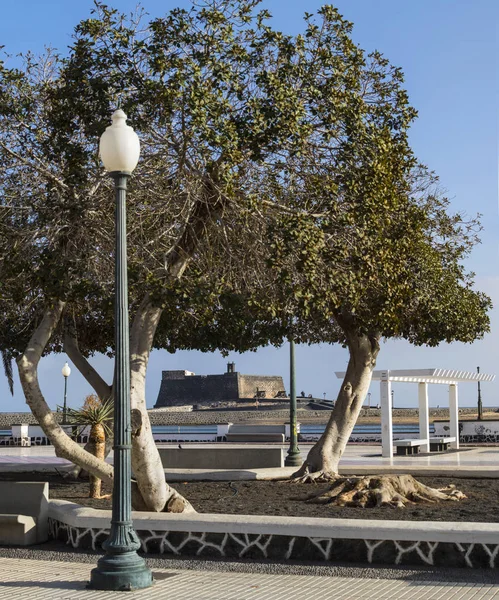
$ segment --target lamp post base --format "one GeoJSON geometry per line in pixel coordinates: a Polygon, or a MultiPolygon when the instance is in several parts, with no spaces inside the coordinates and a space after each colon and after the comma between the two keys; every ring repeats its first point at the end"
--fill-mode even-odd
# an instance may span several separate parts
{"type": "Polygon", "coordinates": [[[145,560],[139,556],[134,550],[130,552],[115,554],[108,554],[99,559],[97,566],[91,572],[90,584],[86,587],[90,589],[113,591],[128,591],[146,588],[153,585],[153,580],[152,573],[146,565],[145,560]]]}
{"type": "Polygon", "coordinates": [[[289,466],[296,467],[301,466],[303,461],[302,460],[300,451],[288,451],[288,453],[284,461],[284,465],[288,467],[289,466]]]}

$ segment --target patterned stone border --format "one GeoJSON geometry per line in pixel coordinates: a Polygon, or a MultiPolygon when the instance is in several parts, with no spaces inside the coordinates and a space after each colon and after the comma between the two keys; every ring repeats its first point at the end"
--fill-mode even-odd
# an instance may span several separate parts
{"type": "MultiPolygon", "coordinates": [[[[337,561],[374,563],[390,565],[411,565],[474,568],[495,568],[499,566],[499,526],[495,524],[474,524],[383,521],[377,525],[372,521],[320,519],[306,519],[276,517],[273,528],[270,517],[235,517],[231,515],[198,515],[173,519],[168,515],[145,514],[145,518],[135,518],[134,522],[144,553],[186,556],[310,561],[317,562],[337,561]],[[407,539],[418,534],[426,539],[407,539]]],[[[99,549],[109,533],[109,512],[83,508],[63,501],[51,501],[49,532],[51,538],[63,541],[75,548],[99,549]]]]}

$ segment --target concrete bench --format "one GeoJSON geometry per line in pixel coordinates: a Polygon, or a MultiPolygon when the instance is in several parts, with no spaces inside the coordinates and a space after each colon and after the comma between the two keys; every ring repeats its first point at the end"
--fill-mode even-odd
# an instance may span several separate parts
{"type": "Polygon", "coordinates": [[[284,462],[282,449],[277,447],[259,448],[253,448],[243,447],[239,448],[213,447],[195,448],[185,447],[181,449],[173,447],[159,447],[158,449],[164,468],[169,469],[249,469],[283,467],[284,462]]]}
{"type": "Polygon", "coordinates": [[[284,443],[285,439],[284,434],[280,433],[231,433],[229,432],[226,436],[227,442],[277,442],[284,443]]]}
{"type": "Polygon", "coordinates": [[[0,544],[5,545],[32,545],[37,543],[36,521],[33,517],[24,515],[4,514],[0,513],[0,544]]]}
{"type": "Polygon", "coordinates": [[[429,444],[427,439],[400,439],[394,441],[393,444],[397,449],[397,455],[411,455],[418,454],[420,446],[429,444]]]}
{"type": "Polygon", "coordinates": [[[430,445],[430,451],[438,452],[447,451],[451,443],[456,441],[456,437],[433,437],[429,439],[430,445]]]}
{"type": "Polygon", "coordinates": [[[0,544],[7,545],[29,545],[48,541],[48,505],[49,487],[47,482],[19,482],[1,481],[0,486],[0,544]]]}

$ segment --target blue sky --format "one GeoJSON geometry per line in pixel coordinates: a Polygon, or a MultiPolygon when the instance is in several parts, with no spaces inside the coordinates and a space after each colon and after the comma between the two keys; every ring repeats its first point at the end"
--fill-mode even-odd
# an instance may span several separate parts
{"type": "MultiPolygon", "coordinates": [[[[499,237],[498,199],[498,119],[499,93],[497,24],[499,20],[499,3],[495,0],[422,0],[414,3],[398,0],[337,0],[334,4],[347,19],[355,23],[353,39],[366,50],[378,49],[405,72],[407,89],[413,106],[420,112],[412,131],[411,142],[418,157],[440,176],[441,184],[451,199],[453,209],[483,216],[482,244],[476,248],[468,264],[476,274],[477,287],[490,294],[495,304],[499,305],[498,241],[499,237]]],[[[51,46],[63,51],[71,41],[71,32],[80,19],[87,18],[94,3],[90,0],[23,0],[1,3],[0,42],[11,55],[28,51],[41,52],[44,46],[51,46]]],[[[383,345],[378,360],[378,368],[414,368],[437,367],[473,370],[480,366],[482,372],[499,374],[498,352],[499,312],[495,308],[492,313],[492,331],[482,340],[470,345],[459,344],[443,345],[437,349],[415,348],[403,341],[390,341],[383,345]]],[[[339,387],[333,371],[345,369],[348,354],[342,348],[325,346],[297,347],[297,389],[321,397],[324,392],[333,399],[339,387]]],[[[173,356],[161,351],[152,353],[148,374],[147,397],[149,407],[155,403],[163,369],[186,369],[201,374],[224,372],[226,360],[217,353],[180,352],[173,356]]],[[[288,390],[288,348],[266,348],[254,353],[230,356],[239,371],[248,374],[282,374],[288,390]]],[[[325,2],[314,0],[264,0],[263,4],[273,15],[275,26],[292,34],[301,30],[303,11],[313,12],[325,2]]],[[[60,371],[66,358],[60,355],[44,358],[40,365],[40,382],[51,407],[62,402],[64,382],[60,371]]],[[[91,390],[74,368],[68,383],[68,404],[77,407],[91,390]]],[[[14,399],[10,396],[5,382],[0,375],[0,410],[24,410],[24,401],[17,379],[14,399]]],[[[144,0],[143,7],[153,16],[160,16],[172,6],[189,6],[185,0],[144,0]]],[[[394,387],[395,404],[402,406],[416,405],[417,390],[400,384],[394,387]]],[[[481,385],[484,404],[499,406],[499,382],[481,385]]],[[[467,383],[460,388],[460,404],[466,406],[476,403],[476,385],[467,383]]],[[[446,406],[446,387],[436,386],[430,389],[430,404],[446,406]]],[[[135,9],[136,0],[109,0],[108,4],[126,12],[135,9]]],[[[94,362],[109,379],[112,371],[112,363],[104,357],[95,357],[94,362]]],[[[372,401],[377,403],[378,387],[372,384],[372,401]]]]}

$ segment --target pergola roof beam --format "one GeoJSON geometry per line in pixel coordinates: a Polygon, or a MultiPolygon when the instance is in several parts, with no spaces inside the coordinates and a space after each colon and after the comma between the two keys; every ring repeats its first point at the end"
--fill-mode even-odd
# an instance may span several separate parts
{"type": "MultiPolygon", "coordinates": [[[[450,385],[460,382],[475,382],[482,381],[489,382],[494,381],[496,375],[491,375],[483,373],[471,372],[457,370],[432,368],[428,369],[418,369],[392,370],[388,371],[390,381],[395,382],[425,383],[436,384],[446,384],[450,385]]],[[[382,375],[388,372],[385,370],[373,370],[372,381],[385,379],[382,375]]],[[[342,380],[345,376],[345,371],[341,372],[336,372],[336,376],[342,380]]]]}

